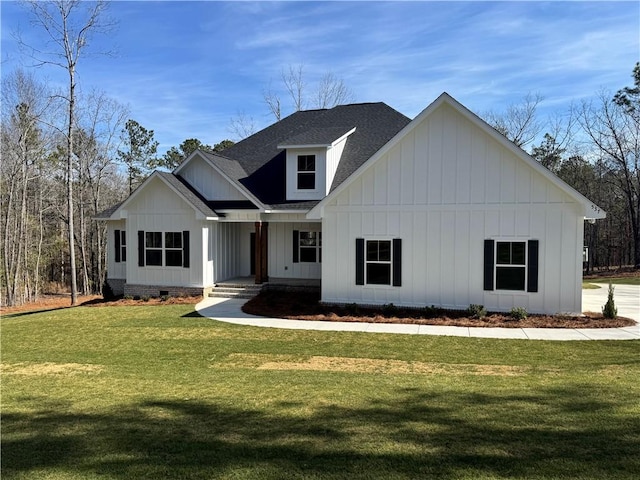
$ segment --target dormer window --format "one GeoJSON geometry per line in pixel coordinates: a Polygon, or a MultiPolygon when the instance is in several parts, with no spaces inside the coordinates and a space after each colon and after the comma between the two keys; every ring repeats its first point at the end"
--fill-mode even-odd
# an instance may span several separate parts
{"type": "Polygon", "coordinates": [[[315,190],[316,168],[316,155],[298,155],[297,160],[297,190],[315,190]]]}

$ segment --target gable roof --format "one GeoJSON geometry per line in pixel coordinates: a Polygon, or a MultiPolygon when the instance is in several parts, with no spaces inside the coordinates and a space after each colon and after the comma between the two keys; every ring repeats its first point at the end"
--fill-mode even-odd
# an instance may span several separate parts
{"type": "Polygon", "coordinates": [[[286,151],[281,147],[285,144],[306,145],[328,145],[356,128],[347,138],[341,159],[331,189],[334,189],[408,123],[410,119],[383,103],[363,103],[337,106],[330,109],[299,111],[283,119],[226,149],[220,154],[207,154],[207,159],[232,180],[254,195],[262,204],[273,209],[305,210],[311,208],[318,201],[286,201],[286,151]]]}
{"type": "Polygon", "coordinates": [[[124,208],[143,190],[145,186],[155,178],[159,179],[192,207],[195,211],[201,213],[206,219],[218,219],[220,216],[204,198],[183,179],[170,173],[155,171],[122,202],[106,209],[95,216],[94,219],[99,220],[114,220],[119,219],[112,217],[115,213],[124,208]]]}
{"type": "Polygon", "coordinates": [[[428,106],[372,156],[353,171],[347,180],[332,188],[331,192],[308,212],[307,217],[311,219],[322,218],[322,211],[325,206],[342,191],[346,188],[365,171],[399,142],[428,116],[444,103],[451,107],[468,120],[510,151],[578,203],[584,205],[584,216],[588,219],[605,218],[606,213],[596,205],[530,156],[529,154],[509,140],[495,129],[444,91],[437,99],[428,106]]]}

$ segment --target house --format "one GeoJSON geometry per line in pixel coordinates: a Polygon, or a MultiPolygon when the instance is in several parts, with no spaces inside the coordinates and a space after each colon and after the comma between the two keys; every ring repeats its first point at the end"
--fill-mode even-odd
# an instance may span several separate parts
{"type": "Polygon", "coordinates": [[[517,306],[538,313],[581,312],[581,274],[584,220],[603,218],[606,214],[445,92],[412,121],[383,103],[351,104],[328,109],[297,112],[218,154],[196,151],[171,173],[154,172],[129,198],[100,215],[108,224],[108,282],[116,293],[147,295],[203,292],[228,278],[253,275],[256,283],[302,279],[320,279],[322,301],[332,303],[387,304],[414,306],[436,305],[448,308],[466,308],[471,304],[481,304],[490,310],[505,311],[517,306]]]}

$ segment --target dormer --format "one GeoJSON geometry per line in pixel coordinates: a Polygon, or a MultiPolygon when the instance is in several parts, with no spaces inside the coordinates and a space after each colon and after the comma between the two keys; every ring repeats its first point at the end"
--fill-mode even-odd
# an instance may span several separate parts
{"type": "Polygon", "coordinates": [[[278,145],[278,149],[286,149],[286,200],[320,200],[328,194],[344,149],[348,136],[355,132],[355,128],[348,129],[337,127],[329,128],[314,128],[293,137],[278,145]]]}

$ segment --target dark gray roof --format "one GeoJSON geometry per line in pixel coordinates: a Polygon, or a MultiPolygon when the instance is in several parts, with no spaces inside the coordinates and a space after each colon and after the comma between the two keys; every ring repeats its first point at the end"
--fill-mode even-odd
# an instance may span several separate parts
{"type": "Polygon", "coordinates": [[[356,131],[347,138],[344,151],[331,187],[332,191],[394,136],[398,132],[409,123],[410,119],[383,103],[363,103],[337,106],[330,109],[299,111],[264,129],[226,149],[220,154],[207,156],[211,161],[233,180],[241,184],[257,197],[263,204],[280,209],[309,209],[318,202],[286,201],[285,150],[277,147],[286,143],[306,144],[319,139],[323,141],[332,136],[332,142],[355,127],[356,131]]]}
{"type": "Polygon", "coordinates": [[[121,206],[123,202],[119,202],[119,203],[113,205],[100,212],[97,213],[93,218],[97,220],[100,220],[109,219],[114,212],[121,206]]]}
{"type": "Polygon", "coordinates": [[[352,129],[353,128],[341,127],[331,127],[329,128],[312,128],[302,133],[288,139],[280,143],[280,146],[286,147],[287,146],[316,145],[320,145],[329,146],[329,145],[352,129]]]}
{"type": "Polygon", "coordinates": [[[219,216],[207,203],[207,201],[191,186],[183,179],[171,173],[161,172],[158,171],[157,174],[167,181],[172,186],[189,202],[202,213],[209,217],[215,217],[219,216]]]}

